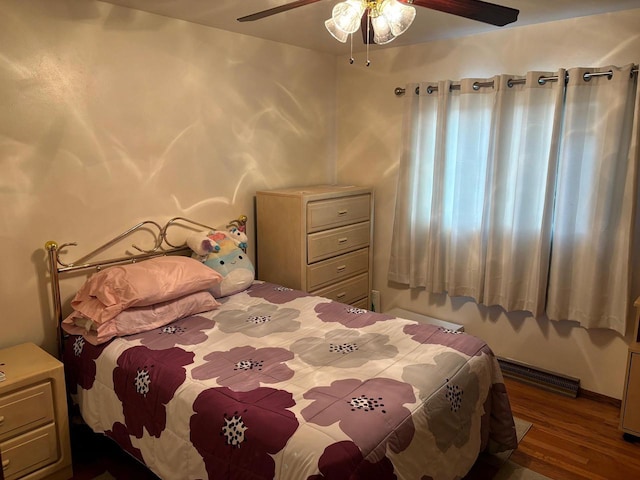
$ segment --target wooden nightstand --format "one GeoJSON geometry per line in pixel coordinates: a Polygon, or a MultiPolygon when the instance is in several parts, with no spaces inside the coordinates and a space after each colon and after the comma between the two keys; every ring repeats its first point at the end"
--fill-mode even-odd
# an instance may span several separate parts
{"type": "Polygon", "coordinates": [[[634,303],[636,310],[634,332],[634,337],[629,345],[627,365],[621,411],[620,420],[620,429],[624,432],[625,438],[630,440],[640,437],[640,296],[634,303]]]}
{"type": "Polygon", "coordinates": [[[5,373],[6,379],[0,383],[0,449],[2,460],[2,469],[5,480],[13,480],[25,477],[29,479],[66,480],[72,478],[71,452],[63,364],[31,342],[20,345],[0,350],[0,370],[5,373]]]}

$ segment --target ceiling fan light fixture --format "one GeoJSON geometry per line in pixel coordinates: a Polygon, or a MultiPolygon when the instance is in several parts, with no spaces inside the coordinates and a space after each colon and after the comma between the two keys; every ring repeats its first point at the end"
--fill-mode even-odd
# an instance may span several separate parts
{"type": "Polygon", "coordinates": [[[325,26],[330,34],[337,40],[342,43],[346,43],[349,35],[348,33],[341,30],[337,27],[332,17],[325,21],[325,26]]]}
{"type": "Polygon", "coordinates": [[[361,18],[367,7],[364,0],[346,0],[335,5],[332,11],[332,20],[334,21],[336,28],[348,34],[356,32],[360,27],[361,18]]]}
{"type": "Polygon", "coordinates": [[[389,24],[389,23],[384,15],[379,15],[375,17],[371,17],[371,22],[373,27],[374,33],[373,41],[377,44],[381,45],[389,43],[397,37],[393,33],[389,24]]]}
{"type": "Polygon", "coordinates": [[[404,33],[409,28],[416,16],[416,11],[414,7],[400,3],[396,0],[383,0],[380,5],[379,10],[381,15],[385,17],[394,36],[398,36],[404,33]]]}

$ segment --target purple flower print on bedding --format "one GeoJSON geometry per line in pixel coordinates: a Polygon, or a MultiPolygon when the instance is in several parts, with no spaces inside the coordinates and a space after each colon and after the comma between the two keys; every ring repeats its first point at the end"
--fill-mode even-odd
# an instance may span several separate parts
{"type": "Polygon", "coordinates": [[[228,387],[234,391],[248,391],[257,388],[262,384],[269,384],[281,382],[290,379],[295,373],[284,363],[294,358],[293,352],[280,348],[264,348],[256,349],[250,346],[235,347],[228,351],[218,351],[210,353],[204,356],[205,363],[194,368],[191,372],[192,379],[201,380],[216,378],[219,385],[228,387]]]}
{"type": "Polygon", "coordinates": [[[130,433],[141,439],[144,427],[151,436],[159,437],[166,425],[166,411],[165,406],[172,398],[176,390],[185,381],[186,373],[184,366],[193,363],[194,354],[176,347],[163,350],[152,350],[144,346],[135,346],[124,351],[117,360],[118,365],[113,373],[114,390],[122,403],[125,423],[130,433]]]}
{"type": "Polygon", "coordinates": [[[140,340],[141,344],[155,350],[160,350],[179,345],[195,345],[204,342],[208,337],[204,331],[214,327],[215,321],[198,315],[194,315],[177,320],[167,325],[145,332],[124,337],[125,340],[134,341],[140,340]]]}
{"type": "Polygon", "coordinates": [[[331,301],[318,304],[315,308],[318,318],[324,322],[336,322],[351,328],[360,328],[375,324],[376,322],[388,320],[395,317],[374,312],[338,302],[331,301]]]}
{"type": "Polygon", "coordinates": [[[397,347],[389,344],[389,336],[375,333],[362,333],[356,330],[348,330],[342,329],[327,332],[324,337],[308,337],[298,340],[289,348],[308,364],[315,366],[328,365],[339,368],[349,368],[362,366],[369,361],[395,357],[398,353],[397,347]]]}
{"type": "Polygon", "coordinates": [[[65,375],[68,391],[73,394],[77,393],[77,387],[79,386],[86,390],[92,388],[96,375],[96,364],[95,360],[99,357],[108,344],[94,345],[88,342],[81,336],[70,335],[66,340],[63,352],[63,362],[65,366],[65,375]]]}
{"type": "Polygon", "coordinates": [[[271,303],[278,304],[283,304],[299,298],[308,297],[310,294],[300,291],[270,283],[263,283],[255,282],[247,291],[248,295],[252,297],[262,298],[271,303]]]}
{"type": "Polygon", "coordinates": [[[415,430],[410,410],[403,405],[416,402],[412,386],[406,383],[386,378],[374,378],[363,381],[356,379],[335,380],[331,385],[312,388],[303,395],[304,399],[314,400],[311,404],[303,409],[301,413],[304,419],[308,422],[327,427],[339,421],[339,427],[360,449],[367,460],[376,463],[384,457],[388,448],[395,452],[400,452],[407,448],[413,437],[415,430]],[[380,443],[379,432],[390,431],[391,433],[380,443]]]}
{"type": "Polygon", "coordinates": [[[446,346],[456,350],[469,356],[474,356],[484,354],[494,355],[485,342],[473,336],[461,332],[457,332],[433,325],[418,323],[407,325],[403,328],[403,332],[411,337],[414,341],[424,344],[434,344],[446,346]]]}
{"type": "Polygon", "coordinates": [[[429,429],[433,434],[438,448],[445,453],[451,446],[461,447],[469,442],[474,415],[480,395],[480,382],[477,374],[471,371],[465,357],[453,352],[445,352],[434,356],[435,364],[418,364],[405,367],[402,378],[419,389],[419,398],[424,399],[430,399],[425,404],[423,412],[426,416],[429,429]],[[456,424],[456,428],[450,427],[456,424]]]}
{"type": "Polygon", "coordinates": [[[289,392],[263,387],[246,392],[234,392],[226,387],[207,389],[199,394],[193,405],[194,414],[190,421],[190,438],[195,448],[203,458],[209,478],[222,478],[226,480],[253,479],[275,479],[275,463],[272,456],[282,450],[299,425],[294,413],[287,409],[296,404],[289,392]]]}
{"type": "Polygon", "coordinates": [[[106,436],[111,438],[119,444],[124,450],[143,463],[144,461],[141,451],[133,446],[131,440],[127,426],[119,422],[115,422],[112,427],[112,430],[108,430],[104,432],[106,436]]]}
{"type": "Polygon", "coordinates": [[[396,480],[397,478],[394,472],[394,468],[390,460],[386,457],[375,463],[371,463],[363,458],[361,451],[353,442],[347,441],[342,441],[330,445],[325,449],[318,462],[318,467],[321,473],[311,476],[306,480],[396,480]]]}
{"type": "Polygon", "coordinates": [[[300,314],[300,310],[289,308],[281,308],[275,305],[265,304],[251,306],[246,310],[234,310],[220,311],[215,317],[219,329],[226,333],[241,333],[250,337],[257,338],[262,337],[277,332],[291,332],[299,330],[301,323],[296,320],[300,314]]]}

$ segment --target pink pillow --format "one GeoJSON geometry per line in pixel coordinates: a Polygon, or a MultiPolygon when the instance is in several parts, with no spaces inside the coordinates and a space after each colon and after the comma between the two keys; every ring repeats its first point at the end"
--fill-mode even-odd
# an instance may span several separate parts
{"type": "Polygon", "coordinates": [[[201,291],[154,305],[141,307],[132,307],[123,311],[107,322],[97,322],[76,311],[63,320],[62,327],[68,334],[83,335],[86,340],[92,344],[97,345],[108,341],[117,336],[129,335],[151,330],[165,325],[183,317],[215,309],[220,305],[209,291],[201,291]]]}
{"type": "Polygon", "coordinates": [[[222,276],[193,258],[182,256],[162,256],[136,263],[119,266],[114,266],[92,275],[79,290],[71,303],[73,308],[98,324],[107,322],[127,308],[148,306],[174,299],[192,293],[213,288],[221,282],[222,276]]]}

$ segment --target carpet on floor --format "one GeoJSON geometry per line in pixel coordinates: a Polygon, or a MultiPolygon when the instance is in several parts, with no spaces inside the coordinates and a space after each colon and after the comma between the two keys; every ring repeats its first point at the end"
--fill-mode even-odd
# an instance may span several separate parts
{"type": "MultiPolygon", "coordinates": [[[[515,463],[509,460],[509,458],[513,450],[501,454],[504,459],[502,464],[492,480],[552,480],[547,477],[515,463]]],[[[532,424],[518,418],[514,418],[518,443],[520,443],[522,439],[530,429],[532,424]]]]}
{"type": "MultiPolygon", "coordinates": [[[[551,480],[546,477],[514,463],[508,460],[514,450],[511,450],[497,454],[492,454],[482,453],[479,457],[469,473],[465,476],[463,480],[551,480]]],[[[515,417],[514,418],[517,440],[519,444],[531,427],[531,423],[515,417]]]]}

